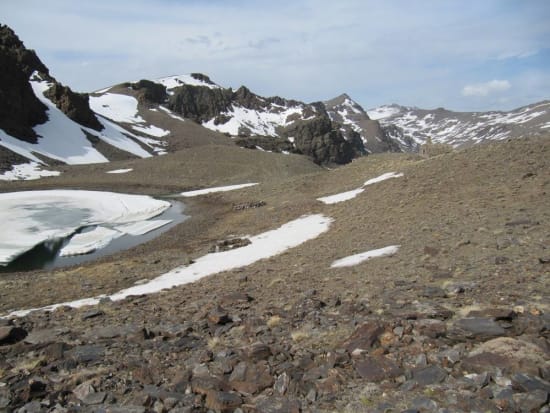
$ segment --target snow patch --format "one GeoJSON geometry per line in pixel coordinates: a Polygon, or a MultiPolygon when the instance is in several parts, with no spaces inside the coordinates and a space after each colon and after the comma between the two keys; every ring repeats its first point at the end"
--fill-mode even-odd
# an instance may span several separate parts
{"type": "Polygon", "coordinates": [[[171,118],[182,121],[184,121],[186,120],[182,117],[176,114],[167,108],[162,106],[159,106],[158,108],[168,114],[171,118]]]}
{"type": "Polygon", "coordinates": [[[331,264],[331,268],[335,268],[346,267],[357,265],[372,258],[385,256],[389,256],[395,254],[398,250],[400,246],[398,245],[390,246],[361,253],[346,257],[335,261],[331,264]]]}
{"type": "Polygon", "coordinates": [[[198,190],[189,191],[180,193],[181,196],[187,197],[191,197],[198,196],[211,193],[231,191],[248,187],[258,185],[258,183],[244,183],[246,184],[231,185],[227,186],[215,187],[198,190]]]}
{"type": "MultiPolygon", "coordinates": [[[[83,128],[84,130],[111,145],[117,148],[135,155],[141,158],[147,158],[153,156],[144,149],[137,143],[127,136],[130,136],[136,139],[141,140],[139,136],[132,134],[114,123],[98,115],[97,118],[104,128],[101,132],[90,128],[83,128]]],[[[148,145],[153,149],[154,149],[154,146],[148,145]]]]}
{"type": "Polygon", "coordinates": [[[139,132],[155,137],[162,137],[166,136],[170,134],[170,131],[162,129],[162,128],[152,125],[147,125],[149,126],[132,126],[132,130],[133,129],[139,132]]]}
{"type": "Polygon", "coordinates": [[[349,200],[354,198],[359,194],[363,192],[364,190],[363,188],[360,188],[345,192],[344,192],[329,196],[318,198],[316,199],[326,204],[333,204],[338,203],[349,200]]]}
{"type": "Polygon", "coordinates": [[[367,186],[376,183],[381,182],[388,179],[402,177],[404,173],[389,172],[368,180],[363,184],[363,186],[367,186]]]}
{"type": "Polygon", "coordinates": [[[92,110],[101,115],[116,122],[129,123],[145,123],[144,119],[138,115],[138,101],[134,97],[122,94],[106,93],[99,96],[90,96],[89,103],[92,110]]]}
{"type": "Polygon", "coordinates": [[[179,75],[162,78],[154,80],[154,82],[164,85],[168,90],[180,87],[183,85],[200,86],[207,87],[211,89],[217,89],[221,88],[219,85],[208,83],[201,80],[197,79],[187,73],[186,75],[179,75]]]}
{"type": "Polygon", "coordinates": [[[234,136],[238,136],[240,128],[244,128],[249,129],[252,135],[268,136],[277,137],[277,128],[287,126],[293,122],[288,120],[290,115],[297,114],[303,115],[303,106],[295,106],[274,111],[259,111],[243,107],[239,105],[233,105],[232,109],[222,114],[230,118],[226,123],[220,124],[215,124],[215,118],[212,119],[202,124],[206,128],[234,136]]]}
{"type": "Polygon", "coordinates": [[[21,180],[33,180],[38,179],[43,177],[54,176],[59,176],[61,172],[57,171],[43,170],[40,165],[36,162],[32,162],[24,164],[13,165],[11,170],[5,172],[0,175],[0,180],[6,181],[21,180]]]}
{"type": "Polygon", "coordinates": [[[399,108],[392,106],[381,106],[376,108],[368,110],[367,113],[370,119],[375,120],[383,119],[391,117],[399,113],[400,112],[399,108]]]}
{"type": "MultiPolygon", "coordinates": [[[[250,265],[262,259],[266,259],[279,254],[289,249],[315,238],[329,229],[332,219],[320,214],[301,217],[287,223],[277,229],[265,232],[256,236],[250,237],[251,244],[240,248],[202,256],[189,266],[178,267],[148,282],[122,290],[107,297],[114,301],[118,301],[133,295],[152,294],[170,288],[193,282],[206,276],[250,265]]],[[[60,306],[81,307],[87,305],[96,305],[105,295],[89,298],[55,304],[40,308],[15,311],[7,316],[20,317],[37,310],[51,311],[60,306]]]]}
{"type": "Polygon", "coordinates": [[[119,169],[107,171],[106,173],[111,174],[122,174],[127,173],[133,171],[133,168],[128,168],[126,169],[119,169]]]}
{"type": "Polygon", "coordinates": [[[403,173],[390,172],[381,175],[375,178],[370,179],[365,182],[362,187],[352,190],[328,196],[317,198],[317,200],[322,202],[326,204],[333,204],[349,200],[354,198],[358,195],[364,191],[364,187],[392,178],[402,177],[403,173]]]}

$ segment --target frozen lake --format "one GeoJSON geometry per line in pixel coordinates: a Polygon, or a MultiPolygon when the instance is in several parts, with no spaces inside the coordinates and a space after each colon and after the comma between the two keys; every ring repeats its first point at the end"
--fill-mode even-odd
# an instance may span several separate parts
{"type": "Polygon", "coordinates": [[[3,230],[0,234],[0,256],[3,260],[0,272],[26,271],[36,269],[49,269],[78,264],[133,247],[156,237],[188,218],[183,212],[184,204],[175,201],[169,202],[142,196],[89,191],[31,191],[27,192],[0,194],[0,217],[3,223],[3,230]]]}

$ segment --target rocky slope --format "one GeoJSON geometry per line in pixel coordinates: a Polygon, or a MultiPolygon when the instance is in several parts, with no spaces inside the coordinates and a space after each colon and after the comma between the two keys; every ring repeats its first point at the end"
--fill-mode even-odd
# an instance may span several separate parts
{"type": "Polygon", "coordinates": [[[385,130],[382,129],[378,121],[370,119],[365,110],[356,102],[351,99],[346,93],[323,103],[332,121],[338,123],[343,134],[350,140],[360,138],[363,143],[365,150],[370,153],[391,152],[399,152],[401,150],[397,142],[388,136],[385,130]]]}
{"type": "Polygon", "coordinates": [[[460,147],[488,141],[544,134],[550,129],[550,101],[543,101],[507,112],[494,111],[490,112],[453,112],[441,108],[430,110],[394,105],[383,106],[367,111],[370,117],[379,121],[388,137],[399,143],[400,148],[405,151],[415,151],[430,138],[435,143],[449,144],[455,147],[460,147]]]}
{"type": "MultiPolygon", "coordinates": [[[[190,220],[148,244],[93,264],[48,272],[6,275],[0,279],[0,312],[105,293],[140,284],[179,265],[187,265],[234,234],[255,234],[272,229],[304,214],[321,213],[334,219],[327,232],[283,254],[156,294],[131,297],[123,301],[104,300],[97,306],[74,309],[63,307],[51,313],[38,312],[0,322],[0,410],[27,412],[278,412],[535,412],[548,412],[550,353],[550,298],[548,182],[550,138],[517,139],[477,146],[427,159],[408,154],[376,154],[329,172],[323,169],[276,179],[239,191],[209,195],[189,202],[190,220]],[[333,205],[320,204],[316,198],[345,191],[392,170],[405,176],[371,185],[353,199],[333,205]],[[332,261],[366,250],[399,244],[401,248],[391,256],[375,258],[351,267],[333,268],[332,261]],[[235,208],[256,202],[257,208],[235,208]]],[[[109,177],[129,191],[143,191],[163,185],[177,185],[201,165],[198,157],[172,161],[172,174],[141,172],[141,177],[109,177]]],[[[233,169],[219,169],[224,179],[239,175],[238,167],[252,152],[233,149],[241,162],[227,162],[233,169]]],[[[262,153],[257,166],[296,157],[262,153]]],[[[55,186],[73,186],[62,176],[51,178],[55,186]]],[[[75,168],[75,174],[91,177],[89,165],[75,168]]],[[[162,158],[132,161],[146,165],[162,158]]],[[[272,172],[284,170],[279,163],[272,172]]]]}

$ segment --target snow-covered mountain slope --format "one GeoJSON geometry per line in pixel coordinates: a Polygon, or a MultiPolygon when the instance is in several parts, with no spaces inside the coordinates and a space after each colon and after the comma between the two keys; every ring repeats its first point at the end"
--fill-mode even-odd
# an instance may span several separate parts
{"type": "Polygon", "coordinates": [[[301,153],[309,157],[316,163],[345,163],[366,152],[359,135],[349,136],[342,133],[340,125],[331,121],[322,102],[310,104],[278,97],[263,97],[255,94],[243,86],[234,91],[230,88],[224,88],[211,81],[205,74],[194,74],[127,83],[99,91],[91,95],[91,106],[94,111],[128,128],[145,133],[158,132],[155,137],[163,137],[157,125],[174,137],[187,134],[181,130],[192,123],[204,129],[231,137],[229,141],[248,148],[258,148],[272,151],[301,153]],[[160,123],[149,125],[155,120],[150,116],[153,111],[160,123]],[[172,119],[170,125],[166,122],[168,118],[172,119]]]}
{"type": "Polygon", "coordinates": [[[73,92],[70,88],[56,81],[33,51],[29,51],[9,27],[0,25],[0,64],[2,71],[0,82],[0,94],[3,98],[0,103],[0,180],[30,179],[51,175],[55,172],[42,170],[49,163],[83,164],[107,162],[112,159],[146,158],[162,151],[162,143],[150,137],[160,137],[168,133],[150,125],[138,118],[131,118],[131,127],[125,127],[120,118],[138,111],[127,98],[123,105],[117,105],[117,115],[113,116],[118,123],[107,119],[109,102],[99,102],[96,114],[90,107],[88,95],[73,92]]]}
{"type": "Polygon", "coordinates": [[[375,153],[400,150],[398,145],[390,139],[387,136],[380,126],[379,122],[371,119],[367,113],[358,103],[354,101],[347,94],[343,94],[324,103],[326,110],[332,121],[338,123],[343,134],[347,140],[353,139],[358,134],[366,150],[370,153],[375,153]]]}
{"type": "Polygon", "coordinates": [[[530,135],[537,135],[550,130],[550,101],[544,101],[506,112],[495,111],[489,112],[454,112],[440,108],[433,110],[427,110],[411,107],[405,107],[397,105],[390,105],[378,107],[367,112],[370,118],[378,120],[387,134],[397,141],[403,150],[414,150],[429,139],[436,143],[450,144],[454,147],[460,147],[493,140],[499,140],[530,135]]]}
{"type": "Polygon", "coordinates": [[[80,164],[108,162],[107,158],[100,152],[94,148],[88,137],[90,135],[128,153],[142,158],[151,156],[151,154],[127,136],[114,124],[105,119],[98,118],[104,129],[100,131],[85,127],[68,118],[53,102],[46,97],[45,93],[53,84],[47,80],[43,80],[39,74],[35,73],[30,81],[33,90],[36,96],[47,108],[48,119],[45,123],[37,125],[33,128],[39,138],[35,144],[15,138],[0,130],[0,145],[34,162],[43,163],[36,155],[37,154],[69,164],[80,164]]]}

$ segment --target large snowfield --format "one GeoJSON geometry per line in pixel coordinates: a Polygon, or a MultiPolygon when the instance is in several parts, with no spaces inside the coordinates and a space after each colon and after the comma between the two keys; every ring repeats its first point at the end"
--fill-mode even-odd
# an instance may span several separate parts
{"type": "MultiPolygon", "coordinates": [[[[160,214],[170,207],[170,203],[140,195],[130,195],[107,192],[76,190],[44,190],[7,193],[0,194],[0,220],[3,224],[3,229],[0,234],[0,265],[6,265],[14,259],[37,245],[49,240],[68,237],[80,228],[96,225],[100,228],[119,226],[123,224],[142,222],[160,214]]],[[[94,233],[88,233],[73,237],[67,246],[64,255],[87,252],[105,245],[106,241],[114,238],[115,233],[99,230],[94,233]]],[[[116,229],[121,236],[125,233],[120,229],[116,229]]],[[[147,227],[154,228],[154,224],[147,227]]]]}

